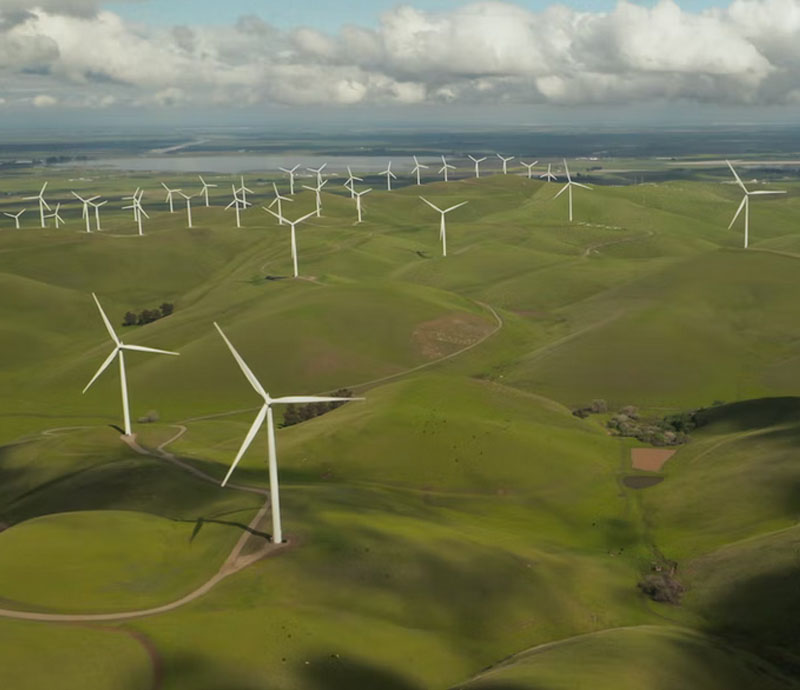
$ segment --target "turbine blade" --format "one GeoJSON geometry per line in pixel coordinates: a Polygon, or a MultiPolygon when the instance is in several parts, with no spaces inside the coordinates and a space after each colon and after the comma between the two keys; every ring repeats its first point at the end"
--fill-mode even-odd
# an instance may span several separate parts
{"type": "Polygon", "coordinates": [[[574,182],[570,183],[574,186],[586,189],[592,192],[592,188],[586,185],[580,183],[574,182]]]}
{"type": "Polygon", "coordinates": [[[562,194],[569,188],[570,184],[571,183],[568,183],[555,195],[554,199],[558,198],[561,194],[562,194]]]}
{"type": "Polygon", "coordinates": [[[568,182],[571,182],[571,178],[566,159],[562,159],[564,164],[566,175],[568,182]]]}
{"type": "Polygon", "coordinates": [[[429,206],[438,212],[442,213],[443,211],[426,199],[423,196],[418,197],[422,200],[429,206]]]}
{"type": "Polygon", "coordinates": [[[119,351],[119,347],[115,347],[115,348],[105,361],[103,363],[89,382],[83,390],[82,392],[85,393],[110,365],[116,357],[119,351]]]}
{"type": "Polygon", "coordinates": [[[316,216],[316,211],[314,211],[302,217],[294,222],[294,225],[296,225],[312,217],[312,216],[316,216]]]}
{"type": "Polygon", "coordinates": [[[224,340],[248,381],[257,393],[262,396],[265,401],[269,401],[268,395],[256,377],[222,330],[215,321],[214,325],[224,340]]]}
{"type": "Polygon", "coordinates": [[[361,397],[355,398],[351,397],[347,398],[341,397],[311,396],[287,396],[279,398],[272,399],[272,403],[291,404],[302,404],[320,402],[337,402],[362,401],[366,398],[361,397]]]}
{"type": "Polygon", "coordinates": [[[726,162],[731,171],[740,187],[747,193],[749,193],[747,189],[740,178],[730,162],[730,161],[726,160],[726,162]]]}
{"type": "Polygon", "coordinates": [[[118,346],[121,344],[113,328],[111,323],[105,313],[95,293],[91,293],[100,312],[101,316],[106,328],[114,343],[118,346]]]}
{"type": "Polygon", "coordinates": [[[264,404],[257,415],[242,444],[238,453],[221,484],[224,488],[235,469],[251,444],[264,422],[267,413],[268,405],[264,404]]]}
{"type": "Polygon", "coordinates": [[[760,190],[756,191],[748,192],[749,195],[767,195],[784,194],[788,193],[784,190],[778,191],[772,191],[760,190]]]}
{"type": "Polygon", "coordinates": [[[745,205],[747,201],[747,195],[745,195],[742,200],[733,218],[728,227],[729,230],[734,224],[739,216],[745,205]]]}
{"type": "Polygon", "coordinates": [[[158,349],[142,346],[123,344],[120,345],[120,349],[134,351],[150,353],[169,355],[175,356],[179,356],[180,353],[158,349]]]}
{"type": "Polygon", "coordinates": [[[470,202],[466,201],[460,203],[445,210],[444,213],[448,213],[469,203],[470,202]]]}

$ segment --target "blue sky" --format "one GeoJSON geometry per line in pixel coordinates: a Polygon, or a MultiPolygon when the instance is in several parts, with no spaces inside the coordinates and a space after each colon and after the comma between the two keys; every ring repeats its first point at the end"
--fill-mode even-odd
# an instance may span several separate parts
{"type": "MultiPolygon", "coordinates": [[[[283,28],[301,26],[309,26],[323,30],[334,30],[344,24],[353,23],[365,26],[375,25],[382,12],[401,4],[408,4],[425,11],[452,11],[469,3],[464,0],[347,0],[340,2],[325,0],[308,3],[296,3],[289,0],[163,0],[141,0],[137,2],[108,2],[106,6],[128,19],[156,25],[191,24],[232,24],[239,15],[255,14],[274,26],[283,28]]],[[[570,0],[561,3],[576,9],[598,11],[611,9],[616,4],[615,0],[570,0]]],[[[709,0],[679,0],[678,5],[687,10],[694,11],[713,6],[724,6],[728,3],[709,0]]],[[[533,10],[540,10],[554,3],[543,0],[515,0],[514,4],[533,10]]],[[[653,5],[653,1],[638,4],[653,5]]]]}

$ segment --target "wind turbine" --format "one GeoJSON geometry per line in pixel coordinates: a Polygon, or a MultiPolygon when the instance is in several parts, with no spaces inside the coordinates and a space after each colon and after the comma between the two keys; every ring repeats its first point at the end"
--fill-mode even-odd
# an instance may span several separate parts
{"type": "Polygon", "coordinates": [[[378,174],[385,175],[387,178],[387,191],[392,191],[391,182],[392,179],[397,179],[397,176],[393,173],[391,169],[392,163],[393,162],[389,161],[387,169],[378,174]]]}
{"type": "Polygon", "coordinates": [[[499,154],[495,154],[502,162],[503,170],[503,174],[506,175],[508,174],[507,166],[508,162],[514,159],[514,156],[508,157],[504,157],[499,154]]]}
{"type": "Polygon", "coordinates": [[[177,356],[179,353],[140,346],[124,344],[117,336],[95,293],[92,294],[106,328],[115,346],[113,351],[103,363],[92,379],[83,390],[84,394],[110,365],[117,356],[119,360],[121,389],[125,436],[132,436],[126,373],[124,358],[124,351],[136,351],[177,356]]]}
{"type": "Polygon", "coordinates": [[[480,179],[480,170],[479,166],[481,162],[486,161],[488,157],[476,158],[471,155],[467,156],[474,162],[475,166],[475,177],[480,179]]]}
{"type": "Polygon", "coordinates": [[[123,207],[123,210],[133,209],[134,217],[138,225],[138,232],[140,236],[143,236],[143,231],[142,218],[143,216],[148,219],[150,218],[141,205],[141,201],[143,196],[143,190],[137,188],[137,192],[130,198],[133,200],[131,206],[123,207]]]}
{"type": "Polygon", "coordinates": [[[463,202],[449,208],[442,210],[432,203],[423,197],[418,197],[425,202],[429,206],[441,214],[440,231],[440,238],[442,242],[443,256],[447,257],[446,228],[446,219],[445,221],[446,214],[470,202],[467,201],[463,202]]]}
{"type": "Polygon", "coordinates": [[[55,210],[51,213],[44,216],[45,219],[50,218],[54,218],[55,228],[58,230],[60,226],[59,224],[64,222],[63,218],[59,214],[61,204],[57,203],[55,210]]]}
{"type": "Polygon", "coordinates": [[[532,179],[533,167],[537,165],[538,164],[538,160],[531,164],[528,164],[522,161],[520,161],[521,165],[526,168],[528,172],[527,177],[528,179],[532,179]]]}
{"type": "Polygon", "coordinates": [[[23,200],[39,201],[40,223],[42,228],[46,228],[45,215],[45,209],[50,212],[51,208],[44,199],[44,193],[49,182],[45,182],[38,195],[30,197],[23,198],[23,200]]]}
{"type": "Polygon", "coordinates": [[[275,430],[272,406],[276,404],[304,404],[328,402],[348,402],[354,400],[363,400],[363,398],[347,398],[312,396],[291,396],[272,398],[266,391],[216,322],[215,327],[224,340],[241,370],[252,387],[263,400],[263,404],[246,436],[238,453],[222,483],[224,488],[241,459],[266,421],[268,449],[268,460],[270,491],[270,499],[273,528],[273,543],[282,543],[282,538],[275,430]]]}
{"type": "Polygon", "coordinates": [[[358,217],[357,223],[362,223],[362,202],[361,200],[362,196],[367,194],[372,191],[372,187],[365,190],[355,194],[356,205],[358,217]]]}
{"type": "Polygon", "coordinates": [[[547,172],[540,175],[540,179],[545,179],[549,182],[550,181],[556,181],[557,179],[556,175],[551,172],[552,164],[548,162],[547,172]]]}
{"type": "Polygon", "coordinates": [[[290,241],[291,247],[291,253],[293,264],[294,278],[299,277],[298,256],[296,238],[296,226],[316,214],[312,212],[304,216],[293,222],[288,220],[281,216],[279,216],[270,209],[265,207],[261,207],[267,212],[271,214],[287,224],[291,227],[290,241]]]}
{"type": "Polygon", "coordinates": [[[568,191],[569,205],[569,221],[573,222],[573,198],[572,187],[579,187],[591,191],[591,188],[585,185],[572,181],[566,160],[563,159],[567,181],[566,185],[557,193],[554,199],[561,195],[564,191],[568,191]]]}
{"type": "Polygon", "coordinates": [[[744,208],[745,213],[744,224],[744,248],[747,249],[749,245],[749,226],[750,204],[750,197],[757,195],[766,195],[783,194],[787,192],[783,191],[764,191],[760,190],[754,191],[750,191],[747,189],[730,162],[726,160],[727,164],[734,176],[738,184],[744,192],[744,196],[731,222],[728,227],[730,230],[744,208]]]}
{"type": "MultiPolygon", "coordinates": [[[[321,196],[322,187],[326,184],[328,180],[321,180],[318,185],[314,187],[303,185],[304,189],[315,192],[316,212],[316,217],[320,218],[321,216],[322,205],[321,196]]],[[[280,213],[280,207],[278,212],[280,213]]]]}
{"type": "Polygon", "coordinates": [[[141,188],[137,187],[133,195],[126,197],[121,198],[124,200],[132,200],[132,206],[123,207],[123,210],[133,209],[133,214],[134,222],[137,222],[139,214],[135,201],[142,191],[141,188]]]}
{"type": "Polygon", "coordinates": [[[438,172],[443,174],[444,178],[444,182],[448,182],[448,169],[456,170],[455,166],[448,164],[443,154],[441,157],[443,163],[442,167],[438,172]]]}
{"type": "Polygon", "coordinates": [[[248,204],[246,195],[249,191],[249,193],[254,193],[252,189],[246,188],[243,176],[240,176],[240,180],[241,184],[239,189],[237,190],[241,195],[242,200],[245,205],[251,205],[253,204],[248,204]]]}
{"type": "Polygon", "coordinates": [[[86,232],[91,234],[91,219],[88,206],[101,197],[96,196],[86,199],[82,197],[73,191],[71,194],[80,201],[83,205],[82,218],[85,219],[86,225],[86,232]]]}
{"type": "Polygon", "coordinates": [[[106,200],[99,203],[95,203],[94,201],[89,201],[90,205],[94,208],[95,212],[96,230],[101,232],[100,213],[100,208],[109,202],[106,200]]]}
{"type": "Polygon", "coordinates": [[[162,182],[162,186],[163,186],[167,193],[166,201],[169,205],[170,213],[174,213],[173,195],[177,193],[182,193],[180,189],[171,189],[162,182]]]}
{"type": "Polygon", "coordinates": [[[354,183],[357,181],[363,182],[362,178],[354,176],[352,172],[351,168],[348,164],[347,168],[348,174],[348,178],[343,186],[345,186],[351,193],[351,199],[355,199],[355,194],[354,183]]]}
{"type": "Polygon", "coordinates": [[[300,168],[300,164],[296,164],[293,168],[289,169],[281,167],[279,170],[288,174],[290,183],[290,196],[295,194],[294,188],[295,176],[295,172],[300,168]]]}
{"type": "Polygon", "coordinates": [[[273,182],[273,186],[275,194],[275,198],[269,206],[270,210],[277,203],[279,220],[279,224],[283,224],[282,202],[284,201],[291,202],[294,200],[289,197],[285,197],[280,194],[275,182],[273,182]]]}
{"type": "Polygon", "coordinates": [[[4,215],[15,220],[15,227],[18,231],[20,228],[20,219],[21,215],[25,213],[27,209],[24,209],[15,214],[4,212],[4,215]]]}
{"type": "Polygon", "coordinates": [[[236,224],[237,228],[241,228],[241,210],[252,204],[245,199],[238,197],[238,191],[232,183],[233,198],[234,197],[233,201],[225,207],[225,211],[233,207],[235,208],[236,216],[236,224]]]}
{"type": "Polygon", "coordinates": [[[327,163],[325,163],[317,169],[311,168],[307,168],[306,170],[315,174],[317,179],[317,187],[321,187],[323,182],[322,178],[322,174],[323,170],[327,167],[327,163]]]}
{"type": "Polygon", "coordinates": [[[208,190],[211,188],[217,188],[219,185],[206,183],[206,182],[202,176],[198,176],[202,184],[202,189],[200,195],[204,197],[206,207],[209,207],[209,195],[208,190]]]}
{"type": "Polygon", "coordinates": [[[415,155],[413,157],[415,163],[415,167],[412,171],[412,175],[416,173],[416,183],[418,186],[421,185],[421,181],[420,174],[423,168],[427,169],[429,166],[420,163],[415,155]]]}
{"type": "Polygon", "coordinates": [[[193,197],[193,195],[186,195],[181,191],[177,191],[186,201],[188,228],[193,228],[192,219],[192,215],[191,200],[193,197]]]}

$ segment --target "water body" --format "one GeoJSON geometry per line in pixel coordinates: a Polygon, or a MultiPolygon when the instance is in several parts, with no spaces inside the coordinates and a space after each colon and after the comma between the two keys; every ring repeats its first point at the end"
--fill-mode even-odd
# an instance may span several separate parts
{"type": "MultiPolygon", "coordinates": [[[[65,167],[102,168],[138,172],[193,173],[237,174],[258,172],[278,173],[280,167],[291,168],[299,164],[298,173],[307,173],[306,168],[318,168],[327,162],[326,172],[345,172],[348,165],[356,172],[379,173],[385,170],[389,162],[389,158],[374,156],[324,156],[300,154],[272,155],[242,155],[201,156],[181,155],[126,157],[116,157],[69,163],[65,167]]],[[[409,174],[414,165],[413,158],[404,156],[392,159],[392,167],[394,174],[409,174]]],[[[431,166],[424,172],[427,176],[437,171],[441,165],[441,160],[433,157],[419,157],[420,162],[431,166]]]]}

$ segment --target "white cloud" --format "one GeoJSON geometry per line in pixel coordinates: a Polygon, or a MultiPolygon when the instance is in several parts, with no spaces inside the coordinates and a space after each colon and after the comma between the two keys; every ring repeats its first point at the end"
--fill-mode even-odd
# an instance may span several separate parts
{"type": "Polygon", "coordinates": [[[58,103],[58,99],[50,95],[46,94],[40,94],[32,98],[32,104],[37,108],[48,108],[56,106],[58,103]]]}
{"type": "Polygon", "coordinates": [[[0,24],[0,89],[26,78],[61,86],[72,85],[81,94],[74,99],[84,107],[106,107],[111,102],[161,105],[282,103],[293,104],[419,103],[424,102],[613,103],[660,99],[766,104],[796,102],[800,87],[800,0],[736,0],[727,8],[692,13],[682,10],[671,0],[644,7],[622,0],[612,12],[585,12],[558,5],[534,13],[509,2],[480,2],[462,5],[452,13],[429,13],[404,5],[387,12],[376,29],[348,25],[332,36],[304,27],[285,33],[250,15],[227,27],[152,27],[130,24],[89,0],[38,2],[38,9],[28,9],[26,0],[0,0],[0,19],[16,14],[17,20],[0,24]]]}

